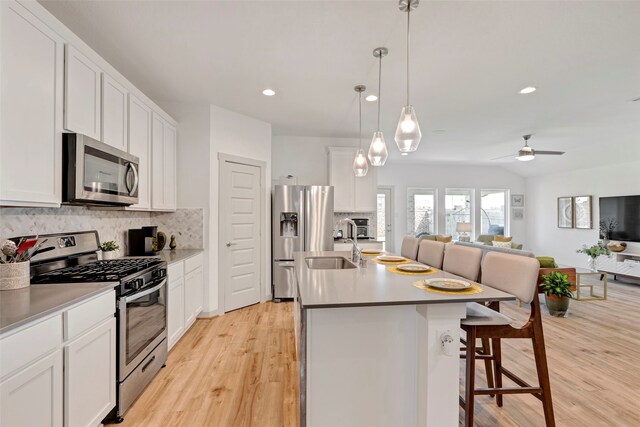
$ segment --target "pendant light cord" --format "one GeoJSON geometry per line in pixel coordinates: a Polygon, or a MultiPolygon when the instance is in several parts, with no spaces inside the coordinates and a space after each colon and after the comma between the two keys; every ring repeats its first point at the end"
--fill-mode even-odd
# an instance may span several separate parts
{"type": "Polygon", "coordinates": [[[381,98],[381,68],[382,56],[382,52],[380,52],[379,61],[379,76],[378,97],[378,106],[377,127],[377,131],[380,131],[380,118],[381,98]]]}
{"type": "Polygon", "coordinates": [[[409,61],[410,55],[410,19],[411,3],[410,1],[407,10],[407,105],[410,105],[410,59],[409,61]]]}
{"type": "Polygon", "coordinates": [[[361,111],[362,101],[361,103],[362,92],[359,92],[359,141],[360,149],[362,149],[362,115],[361,111]]]}

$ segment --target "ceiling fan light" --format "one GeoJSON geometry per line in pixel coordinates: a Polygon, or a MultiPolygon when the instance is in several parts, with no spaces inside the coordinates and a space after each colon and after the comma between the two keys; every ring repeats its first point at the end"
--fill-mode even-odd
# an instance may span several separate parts
{"type": "Polygon", "coordinates": [[[372,141],[369,148],[368,153],[368,158],[372,166],[383,166],[386,161],[388,156],[388,152],[386,144],[383,133],[380,131],[376,131],[373,135],[372,141]]]}
{"type": "Polygon", "coordinates": [[[359,148],[357,152],[353,163],[353,167],[354,173],[356,177],[363,177],[367,175],[368,169],[368,165],[367,158],[365,154],[363,149],[359,148]]]}
{"type": "Polygon", "coordinates": [[[417,150],[422,136],[419,124],[416,116],[415,111],[411,105],[407,105],[402,109],[395,135],[395,141],[400,152],[412,152],[417,150]]]}
{"type": "Polygon", "coordinates": [[[524,162],[533,160],[535,157],[535,152],[531,147],[527,146],[526,146],[519,150],[518,154],[519,155],[515,158],[520,161],[524,161],[524,162]]]}

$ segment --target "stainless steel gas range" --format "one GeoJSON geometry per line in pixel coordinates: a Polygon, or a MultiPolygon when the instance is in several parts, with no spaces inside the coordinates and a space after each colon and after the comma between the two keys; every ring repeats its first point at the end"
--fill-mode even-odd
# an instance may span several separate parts
{"type": "Polygon", "coordinates": [[[70,286],[76,283],[99,282],[115,282],[118,332],[117,347],[117,404],[106,420],[118,422],[124,421],[122,416],[165,364],[167,357],[167,264],[158,258],[128,258],[108,260],[98,260],[98,233],[94,231],[39,236],[39,241],[46,240],[39,252],[31,261],[32,285],[57,283],[70,286]]]}

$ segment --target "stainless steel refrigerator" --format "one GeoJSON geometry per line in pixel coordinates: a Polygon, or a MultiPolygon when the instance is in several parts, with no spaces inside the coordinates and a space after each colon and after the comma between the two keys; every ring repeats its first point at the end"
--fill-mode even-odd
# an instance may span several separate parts
{"type": "Polygon", "coordinates": [[[333,186],[324,186],[276,185],[273,192],[272,205],[272,225],[273,235],[272,239],[273,273],[272,280],[274,301],[278,301],[284,298],[293,298],[295,294],[295,278],[293,268],[293,253],[300,251],[328,251],[333,250],[334,206],[334,197],[333,186]]]}

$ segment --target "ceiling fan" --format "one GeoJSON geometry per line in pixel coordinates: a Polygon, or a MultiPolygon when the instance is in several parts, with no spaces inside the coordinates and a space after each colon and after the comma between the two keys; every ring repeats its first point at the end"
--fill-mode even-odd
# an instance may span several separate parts
{"type": "MultiPolygon", "coordinates": [[[[525,146],[520,149],[517,154],[515,158],[520,161],[530,161],[534,159],[536,155],[562,155],[566,153],[563,151],[554,151],[534,150],[532,147],[528,146],[528,142],[532,135],[530,134],[528,135],[524,135],[523,138],[525,142],[525,146]]],[[[514,156],[512,155],[508,155],[490,159],[493,160],[498,160],[514,156]]]]}

